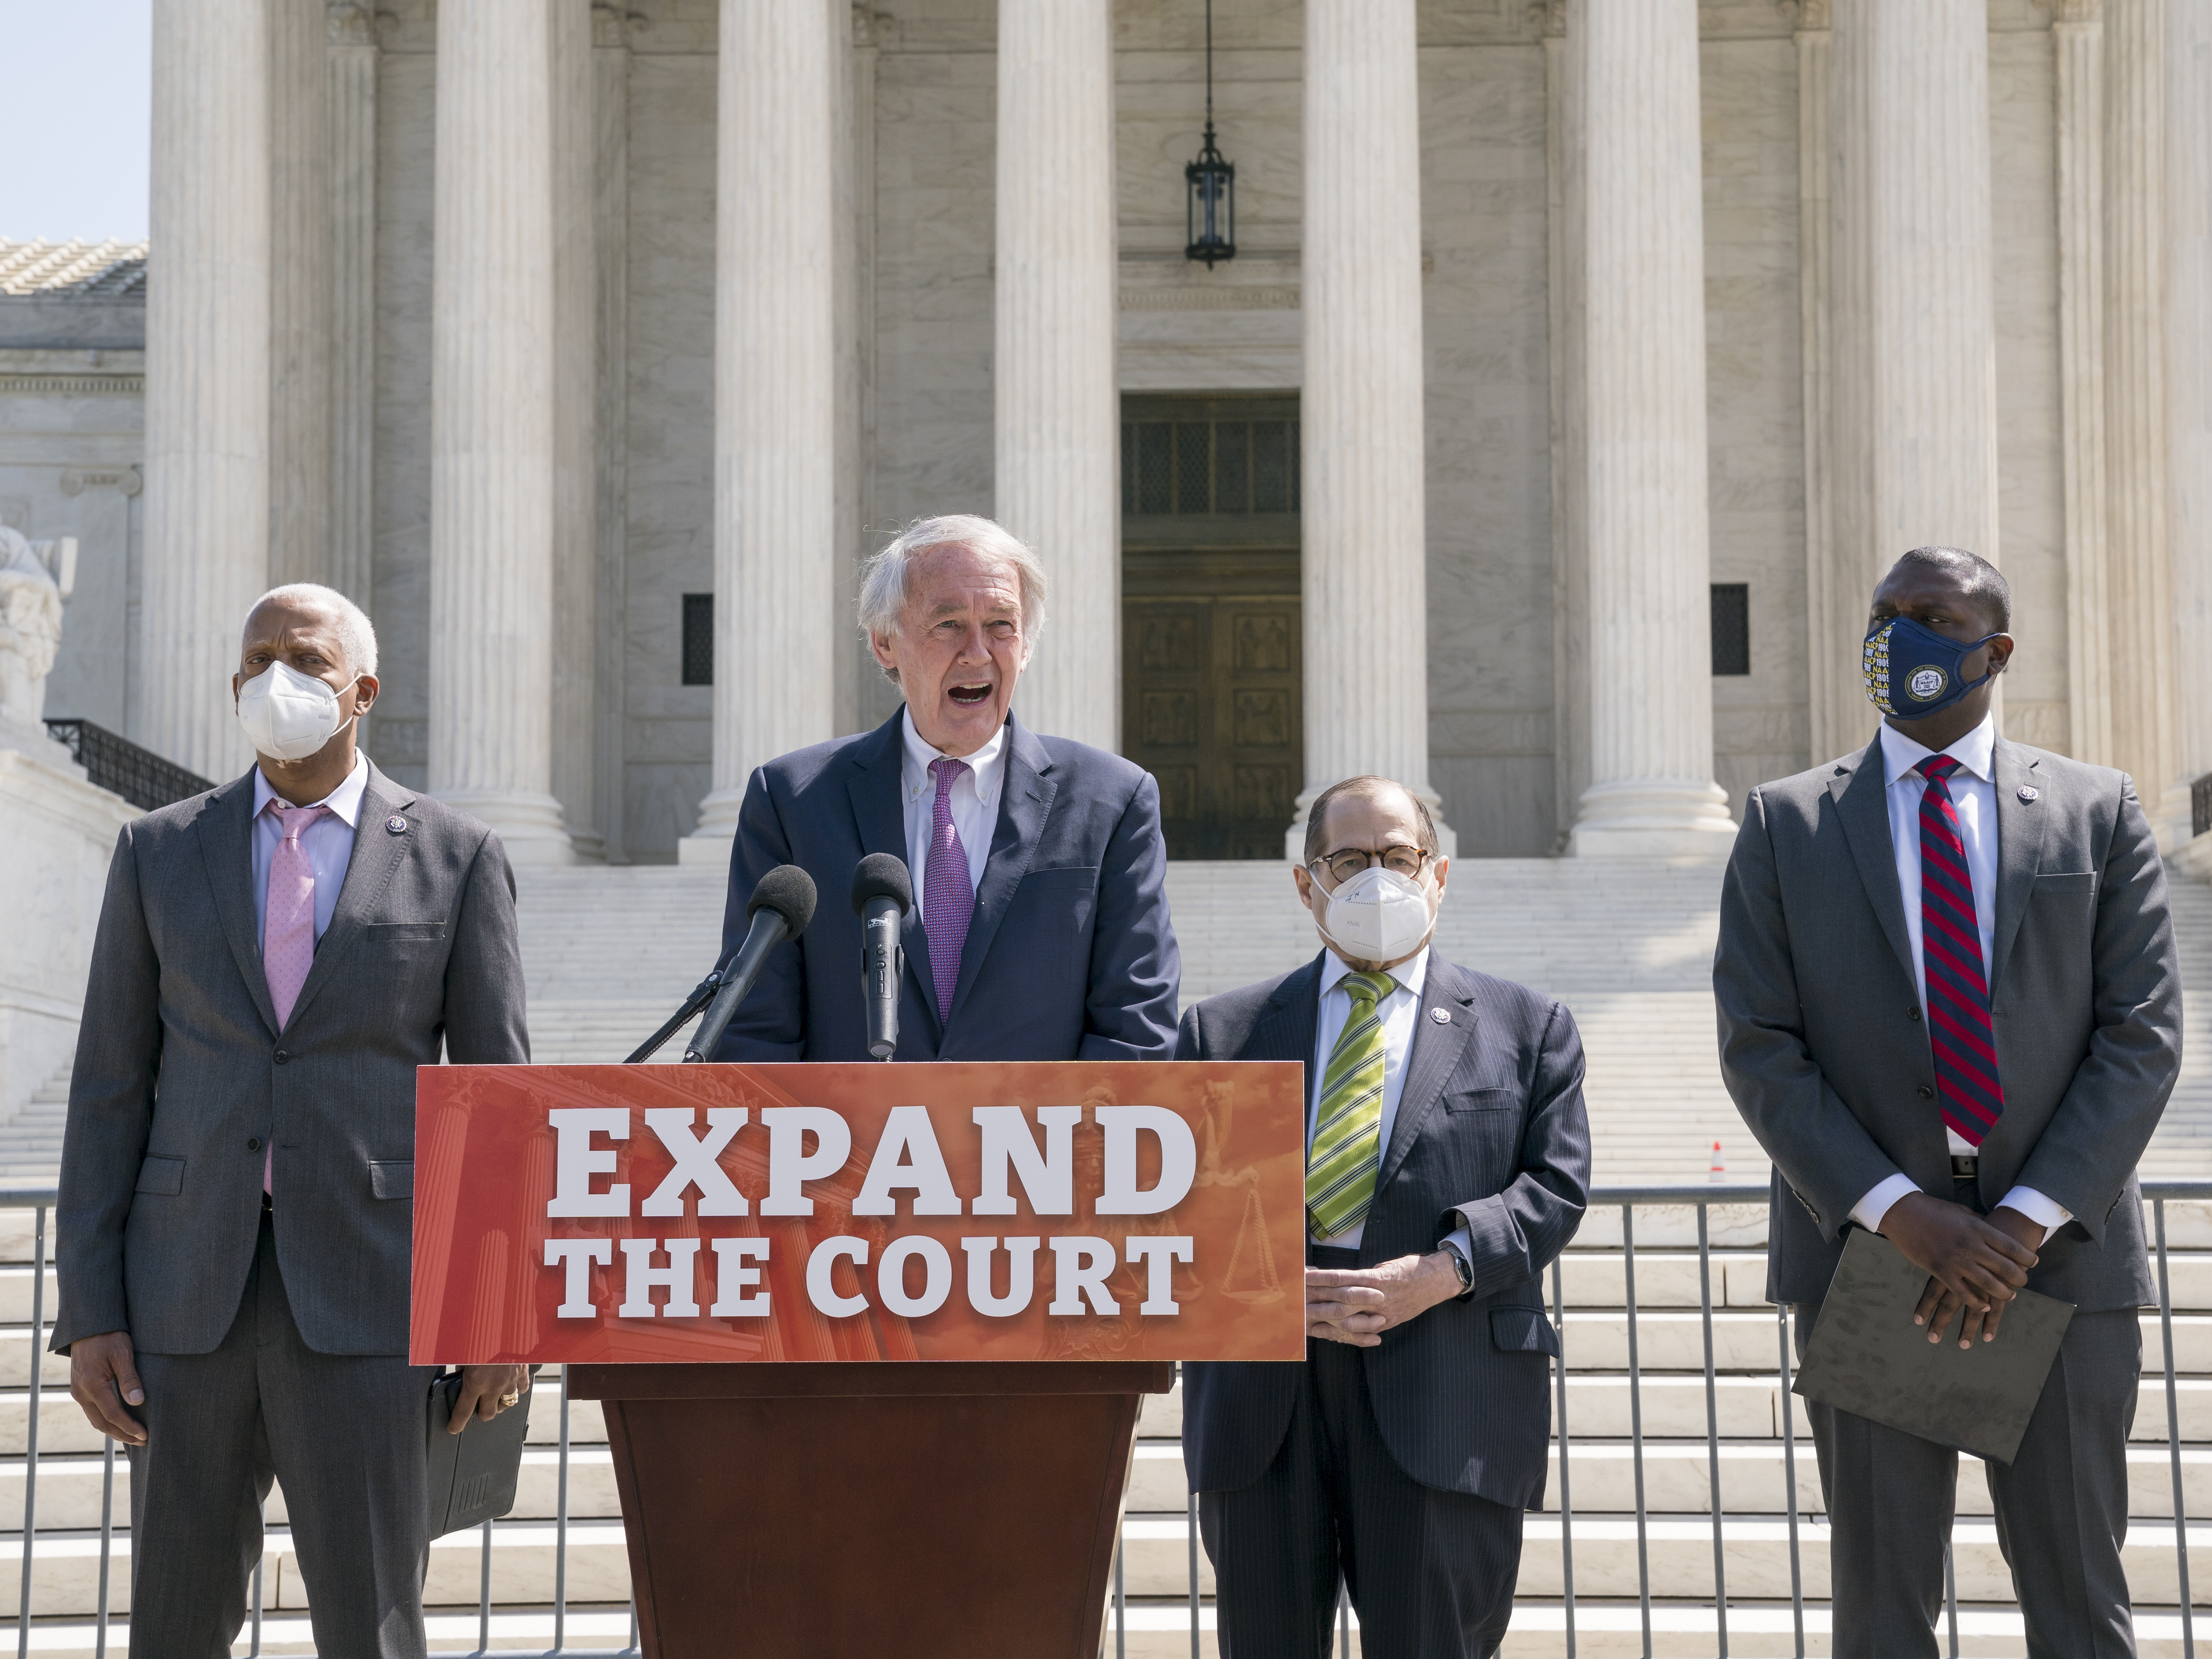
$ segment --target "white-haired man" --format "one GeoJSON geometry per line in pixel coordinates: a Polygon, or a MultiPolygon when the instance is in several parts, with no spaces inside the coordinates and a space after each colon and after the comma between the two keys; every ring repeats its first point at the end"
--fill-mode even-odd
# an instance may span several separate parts
{"type": "MultiPolygon", "coordinates": [[[[999,525],[975,515],[949,515],[916,522],[872,557],[864,572],[859,617],[878,662],[904,695],[905,708],[873,732],[795,751],[755,770],[742,809],[731,868],[725,951],[735,951],[747,930],[746,902],[758,878],[780,863],[802,866],[824,892],[843,894],[864,854],[890,853],[908,865],[917,905],[906,920],[897,1060],[1164,1060],[1173,1049],[1180,961],[1167,909],[1158,793],[1150,775],[1118,756],[1030,731],[1012,713],[1015,690],[1044,618],[1045,578],[1035,555],[999,525]]],[[[823,904],[801,938],[778,948],[715,1054],[724,1060],[866,1060],[860,922],[843,903],[823,904]]]]}
{"type": "MultiPolygon", "coordinates": [[[[511,873],[501,842],[483,823],[394,784],[357,751],[357,724],[378,696],[374,631],[357,606],[329,588],[297,584],[267,593],[246,617],[233,699],[258,760],[241,778],[138,819],[121,831],[104,899],[71,1086],[58,1208],[59,1304],[52,1346],[70,1356],[72,1393],[95,1428],[126,1444],[131,1464],[133,1648],[155,1656],[225,1656],[244,1620],[248,1577],[263,1553],[261,1503],[281,1480],[320,1655],[406,1659],[426,1652],[421,1598],[428,1543],[423,1439],[428,1370],[407,1364],[416,1072],[422,1064],[528,1060],[511,873]]],[[[522,1367],[470,1367],[453,1421],[495,1415],[529,1386],[522,1367]]]]}

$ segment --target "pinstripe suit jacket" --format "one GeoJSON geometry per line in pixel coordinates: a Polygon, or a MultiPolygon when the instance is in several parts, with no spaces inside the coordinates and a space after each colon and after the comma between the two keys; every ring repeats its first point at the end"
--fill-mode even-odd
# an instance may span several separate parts
{"type": "Polygon", "coordinates": [[[56,1224],[60,1300],[52,1347],[64,1352],[77,1338],[125,1328],[140,1351],[189,1355],[213,1351],[230,1329],[257,1248],[264,1143],[274,1138],[275,1244],[293,1315],[309,1347],[330,1354],[404,1354],[408,1337],[416,1067],[438,1062],[513,1063],[529,1060],[512,877],[501,842],[483,823],[398,785],[372,764],[345,878],[289,1023],[278,1029],[261,959],[252,883],[252,774],[144,816],[120,831],[96,937],[65,1129],[56,1224]]]}
{"type": "MultiPolygon", "coordinates": [[[[1893,854],[1880,747],[1873,747],[1752,791],[1724,882],[1714,975],[1723,1075],[1741,1115],[1773,1163],[1767,1295],[1771,1301],[1820,1302],[1832,1276],[1852,1206],[1899,1170],[1926,1191],[1948,1198],[1952,1178],[1893,854]]],[[[1992,751],[1999,851],[1990,996],[2005,1111],[1980,1146],[1979,1193],[1992,1206],[2017,1182],[2051,1196],[2075,1217],[2042,1245],[2028,1287],[2097,1312],[2154,1302],[2135,1170],[2179,1075],[2182,1007],[2178,957],[2161,861],[2131,781],[2124,774],[1998,739],[1992,751]]]]}
{"type": "MultiPolygon", "coordinates": [[[[1380,1346],[1360,1351],[1381,1436],[1404,1471],[1425,1485],[1522,1508],[1541,1504],[1549,1435],[1548,1357],[1560,1351],[1544,1310],[1540,1274],[1577,1231],[1585,1206],[1591,1162],[1579,1038],[1571,1014],[1561,1004],[1510,982],[1462,969],[1431,953],[1399,1106],[1358,1254],[1363,1266],[1428,1251],[1464,1220],[1474,1243],[1473,1291],[1384,1334],[1380,1346]]],[[[1289,1427],[1300,1377],[1292,1364],[1188,1364],[1184,1369],[1184,1452],[1193,1486],[1200,1491],[1236,1490],[1260,1478],[1274,1457],[1289,1427]]],[[[1306,1061],[1310,1097],[1322,963],[1319,957],[1286,976],[1205,1000],[1183,1015],[1176,1059],[1306,1061]]]]}

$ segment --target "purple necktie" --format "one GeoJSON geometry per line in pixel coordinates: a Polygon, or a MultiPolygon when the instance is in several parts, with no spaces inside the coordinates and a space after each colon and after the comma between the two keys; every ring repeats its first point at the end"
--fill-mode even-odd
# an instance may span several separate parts
{"type": "MultiPolygon", "coordinates": [[[[300,841],[303,831],[330,811],[325,805],[294,807],[273,799],[266,809],[276,815],[282,836],[270,861],[265,899],[263,956],[267,984],[280,1032],[288,1024],[313,963],[315,941],[315,872],[300,841]]],[[[273,1191],[273,1135],[264,1157],[264,1192],[273,1191]]]]}
{"type": "Polygon", "coordinates": [[[1937,755],[1918,763],[1926,782],[1919,812],[1922,860],[1923,963],[1930,1042],[1943,1121],[1970,1145],[1978,1147],[2005,1109],[1973,891],[1948,779],[1961,768],[1949,755],[1937,755]]]}
{"type": "Polygon", "coordinates": [[[937,782],[924,885],[925,928],[941,1022],[948,1018],[959,973],[961,956],[975,908],[975,896],[967,856],[951,816],[951,791],[960,776],[970,769],[963,761],[942,757],[931,762],[929,769],[937,782]]]}

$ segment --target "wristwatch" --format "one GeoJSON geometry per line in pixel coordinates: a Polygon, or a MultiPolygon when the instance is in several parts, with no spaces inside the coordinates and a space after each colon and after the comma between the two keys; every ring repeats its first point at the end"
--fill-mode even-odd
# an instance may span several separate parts
{"type": "Polygon", "coordinates": [[[1455,1269],[1460,1285],[1459,1299],[1465,1300],[1471,1293],[1474,1285],[1471,1265],[1461,1250],[1447,1242],[1443,1247],[1450,1257],[1455,1269]]]}

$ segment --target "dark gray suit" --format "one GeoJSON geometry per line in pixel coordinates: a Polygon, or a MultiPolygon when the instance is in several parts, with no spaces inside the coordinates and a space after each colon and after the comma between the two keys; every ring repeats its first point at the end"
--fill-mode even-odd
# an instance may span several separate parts
{"type": "MultiPolygon", "coordinates": [[[[1356,1258],[1361,1267],[1430,1250],[1463,1222],[1472,1233],[1474,1281],[1468,1297],[1432,1308],[1367,1350],[1310,1340],[1307,1364],[1194,1364],[1184,1366],[1184,1455],[1219,1583],[1224,1652],[1269,1658],[1325,1654],[1340,1569],[1360,1614],[1364,1651],[1382,1659],[1489,1655],[1504,1635],[1521,1549],[1520,1511],[1542,1503],[1549,1433],[1549,1360],[1559,1345],[1545,1312],[1540,1275],[1578,1229],[1589,1182],[1589,1134],[1582,1097],[1583,1054],[1572,1017],[1562,1005],[1511,982],[1460,969],[1431,951],[1399,1104],[1356,1258]]],[[[1322,959],[1279,979],[1207,1000],[1183,1015],[1176,1059],[1302,1060],[1312,1090],[1322,959]]]]}
{"type": "MultiPolygon", "coordinates": [[[[1774,1163],[1768,1296],[1800,1305],[1800,1340],[1838,1261],[1850,1210],[1877,1184],[1900,1170],[1926,1192],[1988,1209],[2018,1182],[2046,1194],[2074,1214],[2043,1246],[2029,1285],[2080,1309],[2015,1464],[1990,1472],[2033,1656],[2131,1652],[2118,1550],[2126,1526],[2124,1444],[2140,1361],[2134,1309],[2153,1298],[2134,1169],[2161,1114],[2179,1066],[2181,991],[2162,867],[2131,782],[2122,774],[1997,739],[1992,763],[1999,847],[1990,996],[2005,1110],[1979,1149],[1978,1185],[1954,1189],[1896,872],[1880,745],[1752,792],[1725,881],[1715,979],[1723,1076],[1747,1124],[1774,1163]]],[[[1838,1655],[1930,1655],[1956,1457],[1911,1437],[1817,1406],[1812,1410],[1833,1529],[1838,1655]]]]}
{"type": "Polygon", "coordinates": [[[427,1547],[422,1440],[427,1372],[407,1365],[416,1066],[528,1060],[511,875],[501,842],[484,825],[370,769],[343,887],[288,1024],[278,1031],[260,957],[252,878],[252,774],[136,821],[118,837],[97,936],[67,1120],[57,1220],[59,1303],[52,1346],[124,1328],[138,1351],[149,1443],[132,1455],[134,1648],[152,1656],[225,1654],[243,1616],[246,1577],[260,1552],[259,1505],[274,1475],[283,1480],[324,1655],[422,1653],[420,1592],[427,1547]],[[262,1212],[264,1148],[273,1137],[275,1206],[262,1212]]]}

